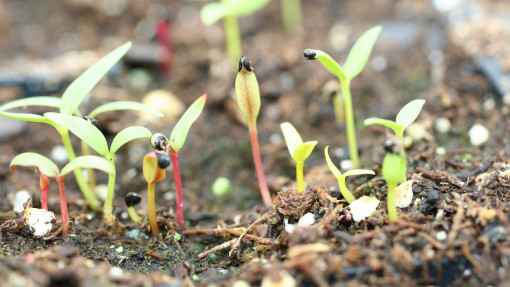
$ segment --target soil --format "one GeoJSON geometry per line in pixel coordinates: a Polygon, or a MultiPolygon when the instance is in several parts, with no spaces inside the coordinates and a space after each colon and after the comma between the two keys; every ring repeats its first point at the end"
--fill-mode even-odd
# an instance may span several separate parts
{"type": "MultiPolygon", "coordinates": [[[[501,103],[471,57],[449,40],[448,27],[428,1],[347,1],[303,1],[304,29],[287,35],[281,27],[278,0],[253,15],[240,18],[244,54],[250,58],[259,82],[263,102],[257,126],[264,167],[276,207],[264,209],[257,185],[247,128],[241,123],[233,93],[234,74],[230,72],[222,38],[222,26],[203,27],[197,15],[203,3],[191,2],[166,3],[99,1],[11,1],[0,2],[0,30],[8,33],[11,40],[0,39],[1,57],[6,66],[21,63],[18,71],[28,72],[32,59],[47,59],[76,50],[106,51],[125,41],[136,38],[135,46],[144,41],[134,27],[157,17],[159,10],[172,9],[173,67],[168,76],[162,75],[157,63],[145,63],[151,83],[141,89],[133,83],[132,71],[141,68],[127,61],[124,69],[98,85],[82,108],[84,112],[109,100],[141,100],[149,90],[162,89],[175,93],[187,106],[204,92],[210,94],[204,112],[193,126],[179,158],[184,186],[187,230],[178,234],[174,218],[175,200],[171,166],[166,180],[156,184],[160,238],[152,238],[145,208],[147,189],[141,170],[141,158],[152,149],[147,142],[136,141],[121,149],[116,157],[117,175],[115,210],[118,220],[114,227],[105,227],[101,214],[89,211],[72,177],[66,180],[72,234],[62,239],[57,223],[50,236],[35,238],[20,223],[22,215],[12,211],[11,201],[17,191],[24,189],[31,193],[35,207],[39,207],[38,174],[22,168],[12,173],[8,167],[13,156],[30,150],[49,156],[60,143],[53,128],[33,123],[0,144],[0,205],[0,286],[329,286],[504,285],[510,279],[509,200],[510,176],[509,107],[501,103]],[[384,30],[363,73],[351,82],[362,167],[376,171],[376,176],[349,177],[348,185],[357,197],[370,194],[382,201],[375,213],[364,221],[355,223],[322,154],[327,145],[335,163],[348,158],[345,128],[335,122],[331,101],[333,78],[318,62],[305,61],[301,52],[306,48],[324,49],[336,59],[345,59],[351,44],[363,31],[380,23],[384,30]],[[384,154],[383,143],[390,131],[379,126],[364,127],[361,120],[373,116],[392,119],[403,105],[415,98],[428,100],[417,121],[427,132],[407,139],[408,178],[414,180],[412,205],[399,210],[399,221],[389,222],[386,210],[386,187],[380,167],[384,154]],[[293,165],[280,132],[280,122],[291,121],[305,140],[320,142],[305,165],[307,189],[304,193],[295,192],[293,165]],[[145,223],[140,227],[128,219],[123,197],[130,192],[142,193],[142,204],[137,208],[145,223]],[[489,140],[481,147],[471,146],[467,131],[475,124],[483,124],[490,132],[489,140]],[[211,193],[211,184],[221,175],[231,179],[231,192],[219,198],[211,193]],[[307,212],[314,214],[314,224],[285,232],[285,221],[295,223],[307,212]],[[434,126],[439,117],[451,121],[450,131],[441,134],[434,126]],[[444,59],[432,65],[427,58],[433,50],[441,51],[444,59]]],[[[153,131],[169,134],[175,122],[167,119],[149,121],[132,112],[119,112],[98,117],[98,126],[110,140],[121,129],[134,124],[148,126],[153,131]]],[[[28,94],[18,86],[0,87],[0,104],[28,94]]],[[[52,181],[48,207],[59,216],[58,193],[52,181]]],[[[97,184],[106,183],[106,176],[97,173],[97,184]]]]}

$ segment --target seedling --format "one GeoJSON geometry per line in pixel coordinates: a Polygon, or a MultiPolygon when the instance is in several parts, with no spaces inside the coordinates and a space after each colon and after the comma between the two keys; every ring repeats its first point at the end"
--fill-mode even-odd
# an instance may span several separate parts
{"type": "Polygon", "coordinates": [[[350,204],[356,199],[348,189],[345,182],[346,181],[346,177],[354,175],[375,175],[375,171],[363,169],[358,169],[348,170],[343,175],[340,171],[331,160],[328,152],[329,146],[327,146],[324,151],[327,164],[329,168],[337,180],[338,182],[340,191],[342,195],[346,200],[350,204]]]}
{"type": "Polygon", "coordinates": [[[271,0],[252,0],[248,1],[240,0],[220,0],[222,1],[207,4],[202,7],[200,15],[202,22],[206,25],[211,25],[223,18],[226,37],[226,42],[227,50],[234,72],[238,60],[241,56],[241,37],[238,25],[237,17],[249,15],[263,8],[271,0]]]}
{"type": "Polygon", "coordinates": [[[164,168],[159,167],[158,162],[158,158],[156,152],[151,152],[144,156],[143,163],[143,173],[145,178],[148,183],[148,208],[149,220],[151,227],[152,232],[154,237],[157,237],[159,234],[159,227],[157,222],[155,204],[155,183],[162,180],[166,177],[166,173],[164,168]]]}
{"type": "Polygon", "coordinates": [[[49,184],[49,182],[48,178],[45,174],[41,173],[40,174],[40,188],[42,197],[41,198],[41,208],[45,210],[48,210],[47,201],[47,196],[49,184]]]}
{"type": "Polygon", "coordinates": [[[168,152],[173,166],[173,170],[176,192],[176,220],[181,232],[185,229],[183,205],[183,196],[182,183],[178,158],[178,154],[185,142],[188,133],[191,126],[201,113],[206,102],[207,94],[204,94],[195,101],[187,110],[178,121],[171,134],[169,141],[163,134],[154,134],[151,139],[151,144],[156,150],[168,152]]]}
{"type": "Polygon", "coordinates": [[[318,59],[321,64],[331,73],[338,77],[341,86],[342,94],[338,92],[333,99],[333,103],[338,122],[341,122],[342,114],[342,109],[344,110],[350,158],[353,163],[354,168],[359,168],[359,163],[358,154],[355,131],[355,124],[350,87],[350,83],[363,69],[369,57],[376,40],[381,31],[381,26],[376,26],[365,32],[356,42],[350,51],[343,67],[333,60],[331,56],[320,50],[305,49],[304,56],[307,60],[313,60],[318,59]],[[343,93],[343,102],[342,100],[343,93]]]}
{"type": "Polygon", "coordinates": [[[284,28],[287,33],[291,32],[302,28],[302,19],[301,4],[301,0],[281,0],[282,19],[284,28]]]}
{"type": "Polygon", "coordinates": [[[258,84],[251,62],[244,55],[239,62],[239,68],[235,83],[236,96],[239,107],[247,122],[250,135],[254,161],[258,181],[263,200],[266,207],[272,207],[272,202],[271,197],[268,189],[263,170],[258,140],[256,124],[256,120],[261,106],[259,88],[258,84]]]}
{"type": "Polygon", "coordinates": [[[406,172],[406,159],[402,155],[398,148],[395,148],[393,145],[385,144],[385,148],[387,152],[383,161],[382,168],[382,175],[385,180],[387,184],[388,191],[387,198],[387,203],[388,213],[390,221],[397,221],[398,219],[395,200],[395,189],[400,182],[401,182],[402,174],[406,172]]]}
{"type": "Polygon", "coordinates": [[[292,124],[288,122],[280,124],[289,152],[296,163],[296,179],[299,193],[304,191],[303,170],[304,162],[310,155],[318,141],[309,141],[304,143],[299,134],[292,124]]]}
{"type": "Polygon", "coordinates": [[[141,223],[141,220],[138,215],[135,209],[135,206],[139,204],[141,201],[141,197],[138,193],[131,192],[126,195],[125,199],[125,203],[128,208],[128,212],[129,216],[133,222],[137,223],[141,223]]]}
{"type": "MultiPolygon", "coordinates": [[[[44,96],[27,98],[13,101],[0,106],[0,115],[19,120],[32,122],[45,123],[53,126],[61,136],[63,144],[67,151],[69,160],[73,160],[76,156],[69,137],[68,130],[40,115],[27,113],[14,113],[6,111],[16,108],[24,108],[28,106],[40,106],[59,109],[62,114],[82,116],[78,109],[86,96],[101,79],[124,55],[131,48],[131,43],[128,42],[108,54],[101,59],[89,68],[68,86],[61,98],[44,96]]],[[[136,102],[124,101],[119,101],[105,104],[98,107],[92,111],[88,116],[92,118],[101,113],[109,111],[120,110],[136,110],[148,112],[157,116],[162,117],[162,113],[154,109],[136,102]]],[[[98,201],[92,189],[87,183],[80,169],[76,169],[74,173],[77,182],[84,196],[92,210],[96,211],[100,210],[98,201]]]]}
{"type": "Polygon", "coordinates": [[[77,157],[69,162],[60,173],[57,166],[49,159],[39,154],[27,152],[16,156],[11,162],[11,169],[14,173],[16,165],[31,167],[36,167],[42,175],[43,175],[55,178],[58,185],[60,200],[60,205],[62,221],[62,235],[67,236],[69,232],[69,218],[67,208],[64,179],[67,174],[81,168],[95,168],[103,171],[111,175],[115,175],[115,169],[111,166],[109,162],[99,157],[90,155],[86,156],[77,157]]]}
{"type": "MultiPolygon", "coordinates": [[[[153,135],[147,128],[136,126],[126,128],[118,133],[113,140],[109,149],[106,139],[99,129],[88,121],[82,118],[60,113],[45,113],[44,116],[51,122],[70,131],[87,144],[99,154],[105,157],[115,171],[114,156],[121,146],[132,140],[140,138],[149,138],[153,135]]],[[[108,184],[108,190],[107,197],[104,204],[103,214],[104,214],[105,223],[109,226],[113,224],[114,218],[113,213],[112,215],[115,184],[115,173],[109,175],[108,184]]]]}
{"type": "Polygon", "coordinates": [[[403,138],[404,130],[415,121],[419,114],[422,108],[426,101],[421,99],[417,99],[410,102],[403,107],[398,113],[395,121],[388,120],[379,118],[369,118],[364,121],[364,125],[378,124],[392,129],[397,137],[401,142],[399,143],[400,149],[400,156],[404,158],[403,162],[404,166],[399,183],[403,183],[407,180],[406,171],[407,161],[405,160],[405,153],[404,148],[402,143],[403,138]]]}

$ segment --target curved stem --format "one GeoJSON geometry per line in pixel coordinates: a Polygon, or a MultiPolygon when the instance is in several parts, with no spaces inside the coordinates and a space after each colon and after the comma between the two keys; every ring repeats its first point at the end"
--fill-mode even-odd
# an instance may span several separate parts
{"type": "Polygon", "coordinates": [[[297,163],[296,166],[296,177],[298,189],[299,192],[303,192],[304,190],[303,170],[304,163],[297,163]]]}
{"type": "MultiPolygon", "coordinates": [[[[115,191],[115,186],[116,176],[114,175],[109,175],[108,180],[108,190],[106,199],[104,205],[103,214],[105,222],[107,226],[111,226],[114,223],[115,217],[112,213],[113,209],[113,203],[115,191]]],[[[109,160],[113,167],[115,168],[114,162],[112,156],[112,160],[109,160]]]]}
{"type": "Polygon", "coordinates": [[[47,197],[48,189],[44,189],[40,191],[42,192],[41,204],[41,209],[48,210],[47,201],[47,197]]]}
{"type": "Polygon", "coordinates": [[[136,211],[133,205],[128,207],[128,212],[129,216],[133,222],[137,223],[141,223],[141,220],[136,211]]]}
{"type": "Polygon", "coordinates": [[[387,203],[388,213],[390,221],[397,221],[398,219],[395,200],[395,189],[397,184],[389,181],[388,186],[387,203]]]}
{"type": "Polygon", "coordinates": [[[343,80],[339,79],[340,81],[344,98],[345,110],[345,116],[347,135],[350,157],[354,168],[359,168],[358,150],[357,147],[355,129],[355,123],[353,110],[352,103],[350,88],[350,83],[348,79],[343,80]]]}
{"type": "Polygon", "coordinates": [[[345,182],[347,177],[343,176],[338,180],[340,191],[341,193],[344,198],[349,204],[353,202],[356,199],[348,189],[345,182]]]}
{"type": "Polygon", "coordinates": [[[178,155],[179,154],[170,149],[170,157],[172,162],[173,168],[174,179],[176,191],[176,220],[178,225],[181,232],[185,230],[185,226],[183,206],[183,194],[181,177],[179,164],[178,159],[178,155]]]}
{"type": "MultiPolygon", "coordinates": [[[[95,195],[90,187],[87,183],[82,173],[82,169],[74,169],[74,174],[78,185],[88,203],[88,204],[93,211],[100,211],[101,209],[98,201],[95,195]]],[[[64,129],[64,131],[57,129],[61,136],[64,146],[66,149],[70,161],[77,157],[76,156],[70,140],[68,131],[64,129]]]]}
{"type": "Polygon", "coordinates": [[[256,128],[250,128],[250,135],[252,147],[254,162],[257,176],[258,180],[259,186],[263,200],[266,207],[272,207],[272,200],[269,192],[264,173],[262,165],[261,157],[259,147],[257,132],[256,128]]]}
{"type": "Polygon", "coordinates": [[[59,191],[60,199],[60,206],[62,222],[62,236],[64,237],[68,235],[69,233],[69,218],[68,214],[66,197],[64,181],[64,177],[62,176],[57,176],[55,178],[57,182],[59,191]]]}
{"type": "Polygon", "coordinates": [[[226,44],[227,52],[229,56],[233,70],[237,72],[238,62],[241,57],[241,42],[240,33],[238,25],[238,21],[236,16],[228,15],[223,18],[225,31],[226,35],[226,44]]]}
{"type": "Polygon", "coordinates": [[[157,237],[159,234],[159,227],[157,222],[155,204],[155,183],[148,183],[148,210],[149,220],[152,232],[154,237],[157,237]]]}

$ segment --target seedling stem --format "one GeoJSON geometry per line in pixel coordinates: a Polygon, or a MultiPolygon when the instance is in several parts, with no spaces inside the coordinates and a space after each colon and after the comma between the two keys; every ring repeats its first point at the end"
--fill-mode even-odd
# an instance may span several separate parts
{"type": "Polygon", "coordinates": [[[176,190],[176,220],[181,232],[185,230],[184,214],[183,205],[183,196],[182,183],[179,164],[178,157],[178,153],[170,149],[170,152],[169,152],[173,167],[173,171],[176,190]]]}
{"type": "Polygon", "coordinates": [[[47,195],[48,191],[49,181],[47,176],[41,172],[40,173],[40,187],[42,195],[41,200],[41,208],[47,210],[48,210],[47,201],[47,195]]]}
{"type": "Polygon", "coordinates": [[[155,204],[155,182],[153,183],[148,183],[148,200],[149,220],[152,232],[154,237],[157,237],[159,234],[159,227],[157,221],[156,214],[155,209],[156,211],[155,204]]]}
{"type": "Polygon", "coordinates": [[[254,162],[255,167],[259,186],[263,200],[264,204],[268,207],[272,206],[272,202],[269,191],[267,185],[263,169],[262,164],[256,127],[251,127],[250,130],[251,143],[252,147],[254,162]]]}
{"type": "MultiPolygon", "coordinates": [[[[359,168],[359,158],[355,130],[355,124],[352,103],[350,87],[350,81],[345,81],[347,80],[341,81],[339,78],[344,98],[345,111],[346,127],[348,143],[350,158],[353,164],[354,168],[359,168]]],[[[337,93],[335,97],[340,97],[337,93]]],[[[337,102],[342,100],[341,99],[337,99],[337,102]]]]}
{"type": "Polygon", "coordinates": [[[67,206],[66,195],[65,190],[64,177],[62,176],[56,176],[55,179],[57,182],[59,191],[60,199],[60,206],[62,222],[62,236],[66,237],[69,233],[69,220],[67,206]]]}
{"type": "Polygon", "coordinates": [[[387,183],[389,184],[388,185],[387,204],[388,214],[390,221],[397,221],[398,217],[396,209],[395,196],[395,189],[397,185],[397,183],[395,182],[391,182],[391,181],[387,183]]]}

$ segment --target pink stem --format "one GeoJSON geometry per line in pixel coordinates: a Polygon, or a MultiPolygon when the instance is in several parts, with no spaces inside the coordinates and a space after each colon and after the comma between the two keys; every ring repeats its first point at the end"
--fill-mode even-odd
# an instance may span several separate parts
{"type": "Polygon", "coordinates": [[[170,149],[170,155],[173,167],[173,171],[176,191],[176,220],[178,225],[181,232],[185,230],[184,214],[183,209],[183,194],[181,177],[178,159],[178,155],[179,154],[170,149]]]}
{"type": "Polygon", "coordinates": [[[272,201],[267,185],[265,178],[264,171],[263,172],[261,157],[259,147],[257,132],[256,128],[250,128],[250,133],[253,155],[256,172],[258,179],[259,186],[264,203],[266,207],[272,207],[272,201]]]}
{"type": "Polygon", "coordinates": [[[65,237],[68,235],[69,231],[69,218],[68,214],[66,196],[65,192],[64,177],[62,176],[58,176],[54,179],[56,179],[58,186],[60,197],[60,205],[62,221],[62,236],[65,237]]]}
{"type": "Polygon", "coordinates": [[[42,194],[41,203],[41,208],[45,210],[48,210],[47,201],[47,197],[48,189],[46,188],[41,190],[42,194]]]}

